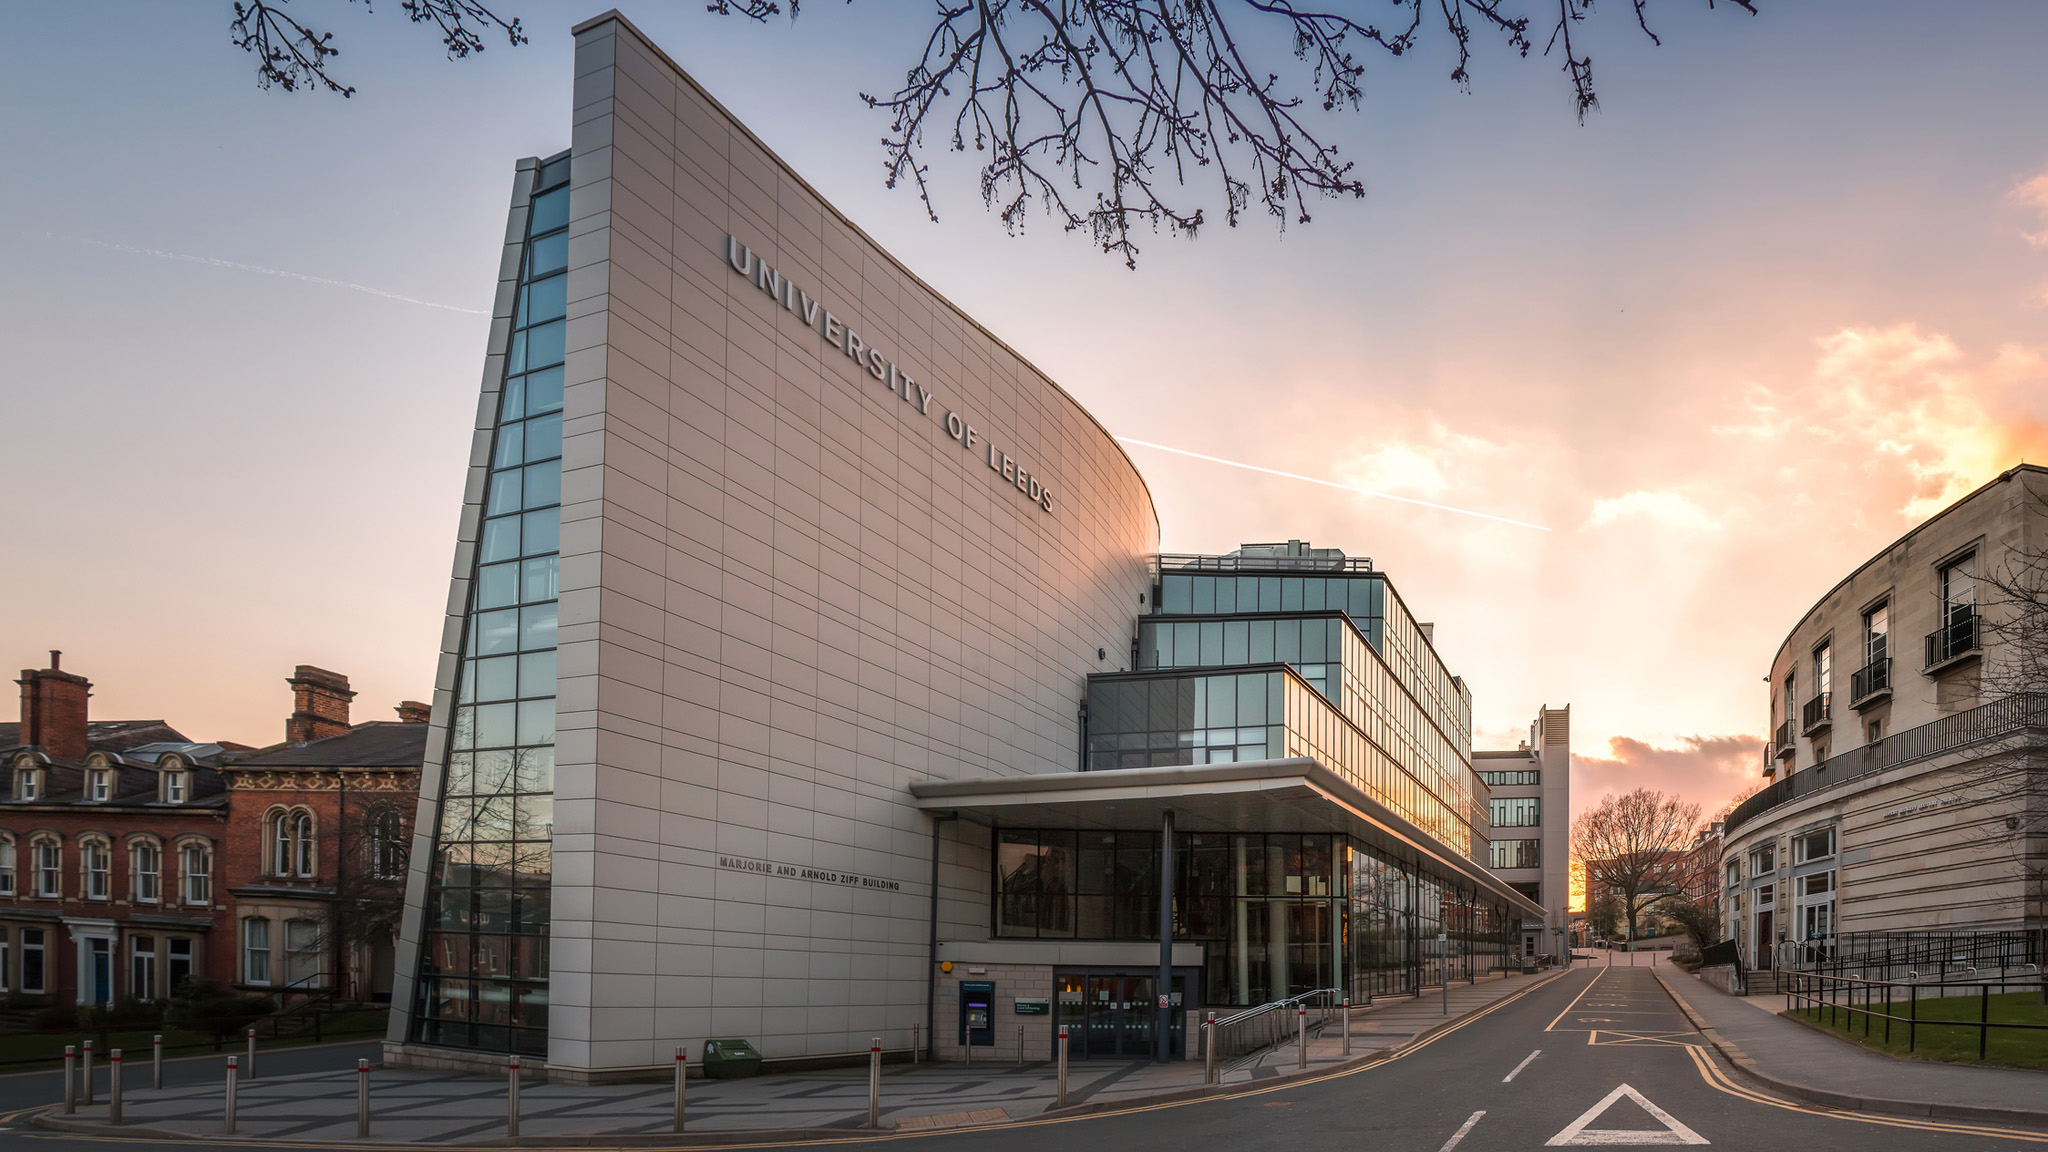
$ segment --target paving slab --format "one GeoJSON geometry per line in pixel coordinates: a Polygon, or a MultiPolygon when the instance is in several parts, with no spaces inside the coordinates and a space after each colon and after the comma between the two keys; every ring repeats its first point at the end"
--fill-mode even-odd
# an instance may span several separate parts
{"type": "MultiPolygon", "coordinates": [[[[1560,968],[1540,976],[1498,976],[1353,1007],[1350,1054],[1335,1024],[1310,1039],[1305,1069],[1297,1045],[1287,1043],[1231,1061],[1219,1071],[1220,1086],[1205,1086],[1203,1062],[1145,1063],[1076,1060],[1069,1063],[1067,1112],[1105,1110],[1150,1101],[1241,1090],[1354,1065],[1564,973],[1560,968]]],[[[350,1069],[244,1080],[238,1085],[237,1134],[223,1138],[223,1088],[126,1089],[123,1120],[127,1131],[185,1138],[320,1143],[355,1140],[355,1071],[350,1069]]],[[[767,1133],[856,1133],[867,1121],[867,1069],[851,1067],[765,1075],[748,1080],[690,1080],[686,1094],[689,1143],[767,1133]]],[[[1057,1070],[1050,1061],[1022,1064],[891,1064],[883,1074],[883,1125],[901,1131],[989,1126],[1037,1117],[1055,1111],[1057,1070]]],[[[372,1143],[488,1144],[505,1142],[505,1078],[378,1068],[372,1071],[372,1143]]],[[[635,1138],[673,1142],[671,1088],[645,1083],[586,1086],[535,1082],[521,1086],[521,1141],[635,1138]]],[[[45,1126],[108,1133],[104,1101],[65,1117],[48,1111],[36,1119],[45,1126]]]]}

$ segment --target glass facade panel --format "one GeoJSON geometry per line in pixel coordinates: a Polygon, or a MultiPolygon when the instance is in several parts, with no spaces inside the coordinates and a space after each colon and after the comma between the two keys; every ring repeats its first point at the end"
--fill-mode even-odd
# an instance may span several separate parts
{"type": "MultiPolygon", "coordinates": [[[[1205,944],[1204,1001],[1215,1006],[1252,1006],[1322,988],[1346,988],[1357,1000],[1373,994],[1409,993],[1446,977],[1464,979],[1502,966],[1511,951],[1503,931],[1510,922],[1505,907],[1427,869],[1339,834],[1202,833],[1175,836],[1174,938],[1205,944]]],[[[1154,832],[1003,828],[994,837],[992,929],[997,937],[1137,941],[1158,939],[1158,836],[1154,832]]]]}
{"type": "Polygon", "coordinates": [[[563,331],[566,291],[567,164],[559,161],[543,166],[531,212],[513,340],[502,389],[469,619],[432,869],[412,1039],[429,1044],[542,1054],[547,1050],[548,958],[558,577],[563,331]]]}

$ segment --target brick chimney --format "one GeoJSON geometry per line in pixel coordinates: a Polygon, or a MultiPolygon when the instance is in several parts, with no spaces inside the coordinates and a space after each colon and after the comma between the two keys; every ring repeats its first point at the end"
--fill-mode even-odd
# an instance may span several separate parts
{"type": "Polygon", "coordinates": [[[82,761],[89,751],[87,721],[90,684],[86,677],[60,671],[61,651],[50,650],[50,668],[42,670],[22,669],[20,681],[21,693],[19,744],[39,746],[54,759],[82,761]]]}
{"type": "Polygon", "coordinates": [[[287,743],[301,744],[345,733],[350,730],[350,702],[354,696],[346,676],[313,666],[299,665],[287,682],[294,689],[294,711],[287,721],[286,738],[287,743]]]}
{"type": "Polygon", "coordinates": [[[417,701],[407,700],[397,704],[396,709],[400,723],[417,724],[425,724],[430,721],[431,705],[417,701]]]}

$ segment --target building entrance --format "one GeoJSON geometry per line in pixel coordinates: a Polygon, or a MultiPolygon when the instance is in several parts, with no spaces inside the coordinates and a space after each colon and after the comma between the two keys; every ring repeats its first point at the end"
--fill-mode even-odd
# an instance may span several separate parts
{"type": "MultiPolygon", "coordinates": [[[[1055,979],[1059,992],[1055,1024],[1069,1027],[1069,1059],[1150,1059],[1154,1054],[1154,1037],[1158,1011],[1156,975],[1062,973],[1055,979]]],[[[1171,1053],[1176,1060],[1184,1055],[1184,976],[1174,975],[1171,996],[1171,1053]]]]}

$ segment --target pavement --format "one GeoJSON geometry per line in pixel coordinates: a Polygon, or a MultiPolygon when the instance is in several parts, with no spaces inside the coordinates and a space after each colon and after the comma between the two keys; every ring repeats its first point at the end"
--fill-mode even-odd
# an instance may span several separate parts
{"type": "MultiPolygon", "coordinates": [[[[1544,978],[1495,981],[1464,989],[1450,1022],[1427,1019],[1428,998],[1378,1006],[1384,1037],[1408,1028],[1412,1038],[1349,1063],[1320,1050],[1309,1074],[1286,1074],[1270,1059],[1249,1064],[1225,1093],[1186,1095],[1174,1102],[1138,1095],[1146,1065],[1086,1068],[1099,1110],[1029,1111],[1036,1070],[975,1068],[980,1086],[959,1067],[890,1070],[891,1101],[909,1101],[899,1090],[929,1076],[962,1092],[924,1115],[980,1117],[947,1127],[906,1124],[914,1108],[897,1107],[893,1131],[851,1129],[845,1077],[814,1073],[743,1082],[777,1109],[796,1108],[819,1094],[835,1098],[814,1114],[842,1119],[820,1137],[746,1130],[698,1131],[698,1082],[691,1082],[692,1129],[682,1136],[651,1132],[652,1102],[637,1104],[640,1134],[531,1136],[521,1142],[564,1148],[742,1144],[750,1148],[793,1148],[825,1142],[918,1141],[914,1152],[1028,1152],[1102,1148],[1140,1152],[1217,1148],[1246,1152],[1524,1152],[1548,1147],[1693,1145],[1831,1152],[1999,1152],[2048,1147],[2048,1130],[1838,1109],[1751,1085],[1662,983],[1664,964],[1615,965],[1557,971],[1544,978]]],[[[131,1126],[115,1131],[0,1130],[0,1145],[44,1152],[106,1152],[109,1143],[168,1152],[245,1143],[307,1147],[318,1127],[281,1140],[177,1136],[131,1126]]],[[[585,1128],[597,1128],[600,1114],[657,1085],[584,1095],[585,1128]]],[[[336,1080],[280,1075],[270,1082],[282,1110],[293,1094],[317,1096],[336,1080]]],[[[419,1109],[466,1107],[443,1092],[419,1109]]],[[[1673,977],[1671,986],[1691,994],[1690,982],[1673,977]]],[[[627,1127],[634,1117],[614,1116],[613,1128],[627,1127]]],[[[1768,1019],[1754,1006],[1727,1006],[1768,1019]]],[[[472,1136],[456,1143],[483,1143],[496,1137],[472,1136]]],[[[555,1090],[535,1088],[528,1104],[555,1090]]]]}
{"type": "MultiPolygon", "coordinates": [[[[1506,975],[1353,1008],[1350,1054],[1335,1025],[1312,1037],[1304,1067],[1296,1044],[1285,1044],[1240,1058],[1219,1069],[1219,1085],[1205,1086],[1203,1062],[1148,1063],[1075,1059],[1069,1064],[1067,1105],[1058,1108],[1055,1067],[1050,1062],[886,1065],[882,1079],[882,1125],[903,1132],[982,1126],[1056,1114],[1067,1115],[1221,1094],[1354,1066],[1564,974],[1562,969],[1532,977],[1506,975]]],[[[767,1075],[745,1080],[691,1080],[686,1088],[687,1132],[701,1139],[770,1136],[792,1139],[850,1135],[866,1126],[868,1069],[853,1067],[767,1075]]],[[[503,1077],[379,1068],[371,1071],[372,1141],[447,1144],[503,1142],[506,1128],[506,1086],[503,1077]]],[[[565,1085],[534,1082],[521,1085],[521,1142],[673,1140],[670,1084],[565,1085]]],[[[336,1070],[270,1073],[237,1086],[237,1137],[269,1141],[318,1142],[355,1140],[357,1078],[350,1061],[336,1070]]],[[[160,1092],[134,1086],[145,1077],[132,1070],[125,1086],[123,1133],[219,1139],[223,1128],[223,1075],[216,1066],[212,1083],[169,1086],[160,1092]]],[[[41,1126],[81,1133],[109,1134],[103,1072],[93,1105],[34,1118],[41,1126]]]]}
{"type": "Polygon", "coordinates": [[[1834,1107],[1892,1114],[2048,1126],[2048,1072],[1982,1067],[1905,1059],[1877,1052],[1779,1015],[1785,1001],[1781,995],[1737,996],[1727,994],[1675,968],[1661,967],[1656,972],[1702,1032],[1739,1070],[1772,1089],[1834,1107]]]}

